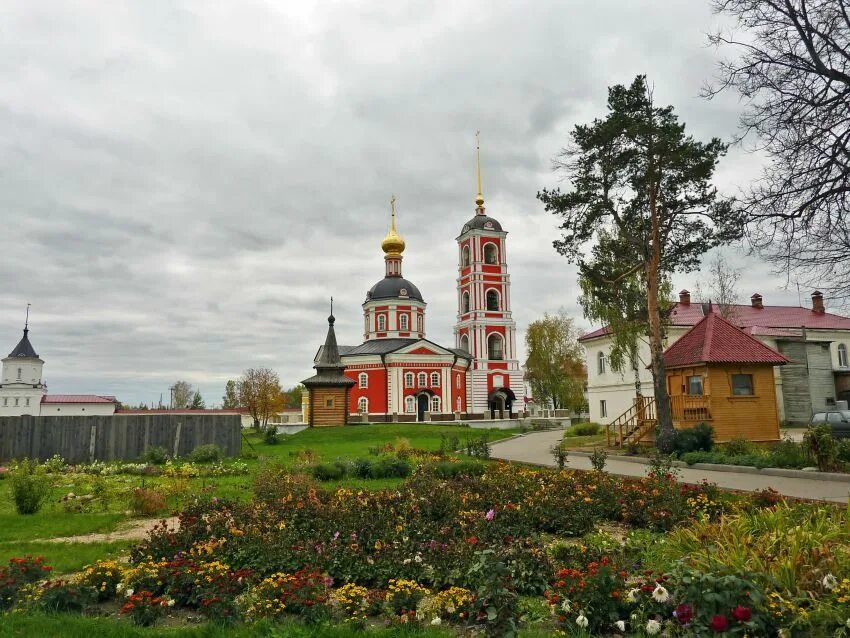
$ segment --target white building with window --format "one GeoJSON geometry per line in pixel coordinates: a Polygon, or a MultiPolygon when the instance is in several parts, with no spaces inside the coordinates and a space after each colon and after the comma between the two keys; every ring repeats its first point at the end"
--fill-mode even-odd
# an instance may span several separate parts
{"type": "Polygon", "coordinates": [[[35,351],[28,337],[28,323],[24,329],[22,338],[9,355],[2,360],[2,378],[0,378],[0,416],[62,416],[111,415],[115,412],[116,400],[114,396],[90,395],[49,395],[42,375],[44,362],[35,351]]]}

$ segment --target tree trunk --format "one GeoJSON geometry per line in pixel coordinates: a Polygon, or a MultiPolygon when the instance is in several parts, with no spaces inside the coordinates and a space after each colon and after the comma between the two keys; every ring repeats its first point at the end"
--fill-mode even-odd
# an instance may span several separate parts
{"type": "Polygon", "coordinates": [[[649,261],[647,265],[647,302],[651,364],[656,404],[656,411],[658,427],[656,445],[661,452],[667,453],[672,452],[675,436],[670,408],[663,357],[663,337],[659,299],[660,269],[661,257],[660,234],[657,206],[657,195],[654,187],[651,187],[649,201],[651,220],[652,243],[649,261]]]}
{"type": "Polygon", "coordinates": [[[640,362],[637,347],[632,349],[630,355],[630,359],[633,370],[636,396],[642,396],[642,386],[640,378],[640,368],[639,370],[640,362]]]}

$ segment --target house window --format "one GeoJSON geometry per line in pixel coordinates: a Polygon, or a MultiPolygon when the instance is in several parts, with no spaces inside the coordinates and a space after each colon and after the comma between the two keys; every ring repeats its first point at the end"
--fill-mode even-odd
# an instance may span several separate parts
{"type": "Polygon", "coordinates": [[[439,387],[440,385],[440,374],[437,372],[435,372],[431,374],[431,385],[435,387],[439,387]]]}
{"type": "Polygon", "coordinates": [[[369,317],[367,316],[363,319],[365,319],[364,324],[364,330],[367,334],[369,331],[369,317]]]}
{"type": "Polygon", "coordinates": [[[493,243],[489,243],[484,246],[484,258],[485,264],[498,264],[498,249],[493,243]]]}
{"type": "Polygon", "coordinates": [[[504,386],[504,379],[502,375],[494,375],[493,378],[493,387],[495,388],[499,388],[504,386]]]}
{"type": "Polygon", "coordinates": [[[386,329],[386,319],[385,315],[379,315],[378,318],[378,331],[385,331],[386,329]]]}
{"type": "Polygon", "coordinates": [[[838,363],[839,367],[848,367],[848,356],[847,349],[846,345],[842,343],[838,345],[837,351],[838,355],[838,363]]]}
{"type": "Polygon", "coordinates": [[[405,412],[410,413],[414,413],[416,409],[416,402],[414,396],[407,396],[405,399],[405,412]]]}
{"type": "Polygon", "coordinates": [[[732,392],[733,396],[751,396],[754,394],[753,385],[753,379],[751,374],[732,374],[732,392]]]}
{"type": "Polygon", "coordinates": [[[489,290],[486,294],[486,306],[488,311],[499,311],[499,295],[497,291],[493,290],[489,290]]]}
{"type": "Polygon", "coordinates": [[[364,414],[368,414],[368,400],[365,396],[358,399],[358,409],[359,413],[364,414]]]}
{"type": "Polygon", "coordinates": [[[360,373],[359,376],[359,387],[362,388],[368,388],[368,377],[367,373],[360,373]]]}
{"type": "Polygon", "coordinates": [[[15,402],[14,404],[15,406],[19,406],[19,398],[17,397],[15,397],[14,402],[15,402]]]}
{"type": "Polygon", "coordinates": [[[22,380],[22,368],[18,368],[17,371],[17,380],[20,381],[22,380]]]}
{"type": "Polygon", "coordinates": [[[418,375],[418,379],[417,379],[419,387],[425,387],[427,384],[427,377],[426,373],[422,372],[421,371],[418,375]]]}
{"type": "Polygon", "coordinates": [[[327,399],[326,400],[326,408],[333,408],[334,406],[334,400],[333,398],[329,398],[327,399]]]}
{"type": "Polygon", "coordinates": [[[456,376],[456,386],[458,389],[461,388],[461,375],[459,374],[457,375],[456,376]]]}
{"type": "Polygon", "coordinates": [[[470,250],[468,244],[462,248],[462,263],[463,267],[468,267],[470,264],[470,250]]]}
{"type": "Polygon", "coordinates": [[[410,388],[414,387],[414,377],[413,373],[406,373],[405,376],[405,387],[410,388]]]}
{"type": "Polygon", "coordinates": [[[456,410],[459,412],[461,412],[462,404],[461,399],[462,398],[458,397],[456,399],[456,410]]]}
{"type": "Polygon", "coordinates": [[[687,384],[688,394],[692,396],[703,396],[703,380],[702,376],[687,376],[687,384]]]}
{"type": "Polygon", "coordinates": [[[599,375],[606,373],[606,358],[604,352],[600,351],[597,356],[598,370],[599,375]]]}
{"type": "Polygon", "coordinates": [[[600,400],[600,417],[605,418],[607,417],[607,401],[605,400],[600,400]]]}
{"type": "Polygon", "coordinates": [[[440,397],[434,396],[436,397],[432,397],[431,404],[431,413],[441,413],[441,402],[440,397]]]}
{"type": "Polygon", "coordinates": [[[409,320],[407,314],[402,314],[399,319],[400,323],[400,330],[403,331],[408,331],[409,329],[408,324],[409,320]]]}
{"type": "Polygon", "coordinates": [[[460,348],[466,352],[470,352],[469,347],[469,339],[467,335],[463,335],[461,338],[460,343],[460,348]]]}
{"type": "Polygon", "coordinates": [[[470,297],[469,293],[465,291],[462,296],[462,313],[466,314],[470,312],[470,297]]]}
{"type": "Polygon", "coordinates": [[[26,406],[30,406],[30,399],[28,396],[25,400],[25,404],[26,406]]]}
{"type": "Polygon", "coordinates": [[[419,333],[424,332],[424,316],[422,315],[418,315],[417,320],[418,325],[418,329],[419,333]]]}
{"type": "Polygon", "coordinates": [[[493,360],[503,360],[503,344],[502,337],[498,334],[491,334],[488,338],[488,359],[493,360]]]}

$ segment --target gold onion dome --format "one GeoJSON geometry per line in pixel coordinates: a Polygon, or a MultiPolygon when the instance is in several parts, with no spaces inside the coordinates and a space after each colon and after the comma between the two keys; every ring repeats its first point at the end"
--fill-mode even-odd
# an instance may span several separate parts
{"type": "Polygon", "coordinates": [[[405,248],[405,241],[398,233],[395,226],[395,211],[394,206],[395,202],[395,198],[391,199],[392,210],[391,225],[387,234],[381,244],[382,250],[387,254],[401,254],[405,248]]]}

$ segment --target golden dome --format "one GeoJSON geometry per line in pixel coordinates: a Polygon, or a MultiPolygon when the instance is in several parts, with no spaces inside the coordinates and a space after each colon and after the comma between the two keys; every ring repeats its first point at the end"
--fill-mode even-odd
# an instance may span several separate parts
{"type": "Polygon", "coordinates": [[[394,195],[391,201],[392,210],[391,225],[387,234],[381,244],[382,250],[387,254],[401,254],[405,248],[405,241],[398,233],[395,226],[395,211],[394,207],[395,201],[394,195]]]}

